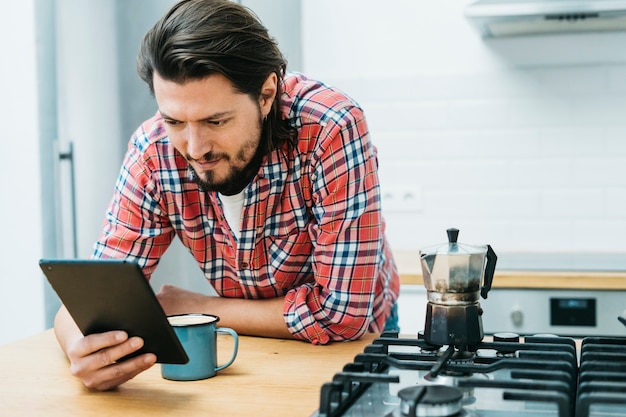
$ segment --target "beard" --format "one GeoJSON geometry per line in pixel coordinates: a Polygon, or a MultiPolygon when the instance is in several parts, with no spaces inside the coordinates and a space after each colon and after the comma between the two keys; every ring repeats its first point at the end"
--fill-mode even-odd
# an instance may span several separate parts
{"type": "MultiPolygon", "coordinates": [[[[204,171],[201,176],[190,164],[189,167],[193,173],[193,181],[197,184],[201,191],[208,192],[217,192],[227,196],[236,194],[243,190],[257,174],[262,162],[264,154],[264,148],[261,143],[260,133],[263,120],[259,119],[259,140],[250,140],[241,147],[234,158],[227,154],[209,152],[203,156],[203,160],[210,161],[217,158],[221,158],[230,164],[230,169],[225,178],[220,181],[216,181],[214,171],[204,171]],[[252,158],[248,156],[253,151],[252,158]],[[250,158],[247,162],[246,158],[250,158]]],[[[190,160],[190,156],[186,155],[187,159],[190,160]]]]}
{"type": "MultiPolygon", "coordinates": [[[[257,173],[260,167],[263,157],[259,146],[252,159],[243,167],[231,167],[230,171],[225,179],[217,182],[214,178],[214,173],[211,171],[204,172],[204,178],[191,166],[188,167],[194,172],[193,180],[203,192],[217,192],[227,196],[237,194],[247,186],[257,173]]],[[[214,156],[209,153],[204,156],[208,161],[214,156]]]]}

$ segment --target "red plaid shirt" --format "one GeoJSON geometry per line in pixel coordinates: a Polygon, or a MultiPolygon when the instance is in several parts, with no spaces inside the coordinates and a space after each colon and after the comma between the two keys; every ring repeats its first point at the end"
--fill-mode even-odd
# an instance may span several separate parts
{"type": "Polygon", "coordinates": [[[195,258],[208,281],[221,296],[253,299],[284,297],[284,319],[293,336],[318,344],[358,338],[366,331],[381,331],[399,292],[399,280],[395,264],[384,234],[384,221],[381,215],[376,153],[370,139],[364,115],[358,105],[340,92],[296,73],[286,77],[283,84],[282,116],[298,131],[297,147],[276,149],[266,157],[257,175],[246,189],[239,241],[235,238],[224,216],[220,201],[215,193],[203,193],[190,179],[191,172],[186,161],[169,142],[159,113],[142,124],[132,137],[104,224],[103,232],[95,246],[94,257],[127,258],[138,261],[148,279],[175,234],[195,258]]]}

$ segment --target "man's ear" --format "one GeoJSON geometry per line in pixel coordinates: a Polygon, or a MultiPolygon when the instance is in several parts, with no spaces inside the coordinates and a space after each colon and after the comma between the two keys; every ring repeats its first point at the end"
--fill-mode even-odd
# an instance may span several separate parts
{"type": "Polygon", "coordinates": [[[277,76],[273,71],[267,78],[262,87],[259,99],[259,103],[262,114],[264,118],[268,115],[271,110],[276,94],[278,86],[277,87],[278,80],[277,76]]]}

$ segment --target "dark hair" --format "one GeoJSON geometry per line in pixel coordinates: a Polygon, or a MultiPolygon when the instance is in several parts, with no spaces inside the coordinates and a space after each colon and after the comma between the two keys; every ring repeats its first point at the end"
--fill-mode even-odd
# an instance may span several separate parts
{"type": "Polygon", "coordinates": [[[144,37],[138,56],[137,67],[140,76],[147,84],[154,95],[153,75],[155,70],[164,79],[179,83],[203,78],[218,73],[229,79],[239,91],[257,100],[261,97],[261,88],[271,73],[275,73],[278,79],[278,86],[271,110],[264,121],[262,131],[262,143],[267,152],[285,143],[292,143],[295,139],[294,130],[283,121],[280,110],[282,92],[281,83],[285,74],[287,63],[277,44],[255,14],[247,8],[229,0],[183,0],[172,7],[144,37]]]}

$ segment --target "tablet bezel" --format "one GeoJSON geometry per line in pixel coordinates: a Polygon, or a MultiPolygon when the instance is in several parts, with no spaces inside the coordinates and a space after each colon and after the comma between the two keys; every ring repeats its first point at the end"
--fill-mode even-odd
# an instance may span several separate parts
{"type": "Polygon", "coordinates": [[[155,353],[158,363],[184,364],[190,360],[171,326],[147,279],[136,262],[123,259],[41,259],[39,264],[48,281],[84,335],[116,330],[126,331],[131,336],[138,336],[144,339],[144,346],[138,351],[127,357],[131,357],[144,353],[155,353]]]}

